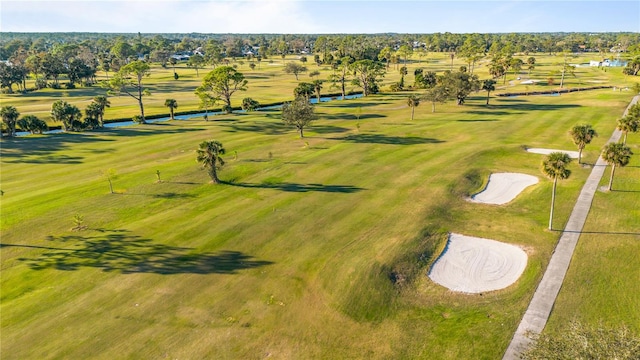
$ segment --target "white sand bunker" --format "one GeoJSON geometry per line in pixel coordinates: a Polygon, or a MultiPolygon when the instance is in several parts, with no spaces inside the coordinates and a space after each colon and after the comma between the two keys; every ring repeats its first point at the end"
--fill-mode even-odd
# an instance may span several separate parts
{"type": "Polygon", "coordinates": [[[481,192],[471,197],[470,201],[475,202],[489,204],[497,204],[499,205],[507,203],[511,201],[527,187],[538,183],[538,178],[531,175],[516,173],[496,173],[490,175],[488,183],[485,189],[481,192]]]}
{"type": "Polygon", "coordinates": [[[555,149],[534,148],[527,148],[527,152],[539,154],[547,155],[553,152],[560,152],[568,154],[571,158],[578,158],[578,152],[576,151],[557,150],[555,149]]]}
{"type": "Polygon", "coordinates": [[[444,252],[436,261],[430,270],[428,276],[435,282],[453,291],[468,293],[478,293],[502,289],[514,283],[522,275],[527,263],[527,255],[522,249],[516,246],[492,240],[455,234],[451,234],[444,252]]]}

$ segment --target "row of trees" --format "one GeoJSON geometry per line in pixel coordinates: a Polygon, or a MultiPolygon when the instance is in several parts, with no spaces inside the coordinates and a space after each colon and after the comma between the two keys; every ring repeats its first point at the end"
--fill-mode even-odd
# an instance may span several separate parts
{"type": "Polygon", "coordinates": [[[240,57],[246,49],[257,50],[261,55],[274,56],[283,54],[318,53],[324,60],[329,54],[340,57],[350,55],[358,59],[362,59],[369,54],[375,56],[369,49],[379,50],[387,46],[395,50],[404,45],[417,49],[438,52],[472,53],[477,52],[490,53],[499,52],[506,48],[511,53],[539,52],[582,51],[634,51],[640,43],[640,36],[636,33],[549,33],[463,34],[445,33],[423,34],[384,34],[362,35],[339,34],[327,35],[301,34],[119,34],[59,33],[53,34],[35,33],[4,33],[0,43],[0,59],[8,59],[19,49],[35,53],[48,51],[67,44],[86,46],[98,53],[108,53],[123,59],[129,57],[149,55],[164,51],[171,53],[191,51],[197,48],[209,48],[211,53],[220,53],[228,57],[240,57]]]}
{"type": "MultiPolygon", "coordinates": [[[[61,122],[64,131],[77,131],[102,127],[104,123],[104,118],[105,108],[110,107],[110,102],[106,96],[96,96],[87,106],[84,111],[84,122],[82,111],[76,106],[68,103],[62,100],[58,100],[53,103],[51,109],[51,118],[57,122],[61,122]]],[[[27,115],[21,118],[18,110],[14,106],[8,105],[0,108],[0,114],[3,124],[6,129],[7,136],[15,136],[18,127],[33,134],[42,133],[48,130],[48,126],[46,122],[33,115],[27,115]]]]}
{"type": "MultiPolygon", "coordinates": [[[[640,127],[640,105],[636,104],[632,106],[624,117],[618,120],[617,129],[624,133],[624,137],[621,142],[614,142],[606,144],[601,153],[601,157],[612,167],[608,184],[608,190],[611,191],[616,167],[623,167],[628,164],[633,153],[630,147],[626,146],[627,132],[637,132],[640,127]]],[[[571,171],[568,167],[572,160],[568,154],[563,152],[555,152],[548,155],[542,163],[541,171],[553,181],[551,208],[549,223],[549,230],[552,226],[557,180],[562,179],[566,179],[570,176],[571,171]]],[[[598,135],[590,124],[581,124],[573,127],[569,132],[573,141],[577,146],[579,151],[578,162],[580,164],[583,149],[598,135]]]]}
{"type": "MultiPolygon", "coordinates": [[[[406,64],[411,56],[425,57],[428,52],[449,52],[452,58],[465,59],[469,72],[473,73],[476,62],[487,55],[493,57],[491,70],[495,77],[524,66],[524,61],[511,56],[517,53],[544,52],[557,52],[574,53],[588,49],[605,53],[612,49],[624,52],[631,61],[624,73],[636,75],[640,66],[640,35],[619,33],[613,34],[445,34],[422,35],[396,34],[372,35],[232,35],[191,34],[180,39],[173,35],[144,35],[95,36],[78,42],[79,35],[60,34],[57,41],[41,39],[42,34],[14,34],[7,36],[0,49],[0,59],[10,60],[0,66],[0,80],[2,87],[12,91],[13,84],[24,91],[26,80],[31,73],[36,78],[36,88],[45,87],[49,79],[53,81],[50,86],[58,87],[60,75],[66,75],[70,88],[81,82],[88,85],[94,83],[96,71],[101,70],[108,75],[110,71],[117,72],[123,66],[139,59],[156,62],[164,66],[177,64],[176,53],[190,54],[187,64],[197,71],[207,65],[228,65],[227,59],[242,57],[259,61],[274,56],[284,57],[289,54],[314,54],[315,63],[336,65],[346,56],[356,61],[365,59],[384,62],[388,69],[390,64],[406,64]]],[[[530,71],[533,67],[528,58],[527,63],[530,71]]]]}

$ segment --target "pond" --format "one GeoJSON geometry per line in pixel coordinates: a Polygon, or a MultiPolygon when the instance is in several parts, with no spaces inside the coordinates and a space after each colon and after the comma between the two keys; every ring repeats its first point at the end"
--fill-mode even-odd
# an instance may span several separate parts
{"type": "MultiPolygon", "coordinates": [[[[120,121],[118,122],[105,123],[103,128],[115,128],[136,125],[136,123],[132,121],[120,121]]],[[[195,118],[202,117],[207,113],[201,112],[192,114],[175,116],[175,120],[187,120],[195,118]]],[[[256,111],[260,111],[277,110],[282,108],[283,104],[279,104],[275,105],[267,106],[257,108],[256,111]]],[[[336,96],[326,96],[320,98],[320,102],[325,102],[341,100],[341,95],[336,96]]],[[[171,117],[164,117],[147,120],[147,123],[153,123],[169,121],[171,117]]],[[[358,94],[346,95],[344,100],[349,99],[360,98],[364,95],[361,93],[358,94]]],[[[55,134],[64,132],[60,129],[45,131],[44,134],[55,134]]],[[[208,116],[215,116],[225,114],[221,111],[215,112],[208,112],[208,116]]],[[[31,135],[29,132],[17,132],[15,136],[26,136],[31,135]]],[[[309,102],[313,104],[318,103],[318,99],[314,97],[309,102]]],[[[245,113],[245,110],[239,110],[235,113],[245,113]]]]}

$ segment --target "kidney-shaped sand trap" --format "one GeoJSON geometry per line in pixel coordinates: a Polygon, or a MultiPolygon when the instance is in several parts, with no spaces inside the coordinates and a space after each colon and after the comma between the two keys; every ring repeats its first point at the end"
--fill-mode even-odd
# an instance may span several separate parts
{"type": "Polygon", "coordinates": [[[485,189],[481,192],[472,196],[470,200],[474,202],[489,204],[504,204],[509,202],[512,200],[527,187],[538,183],[538,178],[531,175],[516,173],[496,173],[490,175],[488,183],[485,189]]]}
{"type": "Polygon", "coordinates": [[[535,148],[527,148],[526,151],[532,153],[547,155],[552,153],[555,152],[559,152],[568,154],[571,158],[578,158],[579,153],[576,151],[557,150],[555,149],[535,148]]]}
{"type": "Polygon", "coordinates": [[[527,255],[522,249],[516,246],[492,240],[455,234],[450,234],[448,242],[444,252],[436,261],[431,268],[428,275],[433,281],[453,291],[468,293],[478,293],[502,289],[514,283],[522,275],[527,263],[527,255]]]}

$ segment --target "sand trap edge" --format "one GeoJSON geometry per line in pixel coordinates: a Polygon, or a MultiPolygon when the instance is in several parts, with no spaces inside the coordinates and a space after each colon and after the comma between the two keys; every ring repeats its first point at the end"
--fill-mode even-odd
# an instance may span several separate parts
{"type": "Polygon", "coordinates": [[[427,275],[431,281],[452,291],[468,294],[474,294],[500,290],[508,287],[517,282],[524,272],[528,262],[528,257],[525,251],[519,246],[490,239],[468,236],[451,232],[444,249],[428,270],[427,275]],[[466,258],[460,254],[469,255],[469,251],[474,255],[480,255],[466,258]],[[500,265],[496,269],[496,264],[500,265]],[[506,265],[506,275],[504,270],[506,265]]]}

